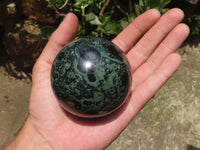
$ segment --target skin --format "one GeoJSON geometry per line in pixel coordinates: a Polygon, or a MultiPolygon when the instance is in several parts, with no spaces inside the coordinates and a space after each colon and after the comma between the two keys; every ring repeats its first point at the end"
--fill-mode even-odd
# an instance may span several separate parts
{"type": "Polygon", "coordinates": [[[35,150],[39,149],[46,150],[44,149],[64,150],[68,149],[79,150],[94,150],[103,149],[107,146],[126,128],[129,123],[143,107],[171,76],[178,68],[181,62],[181,56],[175,53],[177,49],[187,37],[189,33],[189,28],[184,24],[180,23],[184,16],[183,12],[179,9],[170,9],[163,17],[157,10],[153,9],[146,12],[138,17],[112,41],[121,48],[125,53],[131,65],[132,77],[133,79],[130,97],[123,107],[111,115],[102,118],[90,119],[78,118],[64,111],[60,106],[51,88],[50,79],[50,73],[52,64],[54,59],[60,50],[75,38],[78,27],[78,19],[74,14],[70,13],[68,14],[55,32],[54,32],[35,65],[33,69],[33,81],[30,99],[30,114],[23,128],[15,140],[8,146],[7,150],[18,149],[22,150],[24,149],[35,150]]]}

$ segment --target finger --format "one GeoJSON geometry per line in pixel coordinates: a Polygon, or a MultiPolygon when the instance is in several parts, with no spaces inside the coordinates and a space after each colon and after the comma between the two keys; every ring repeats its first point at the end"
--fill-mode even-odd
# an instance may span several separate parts
{"type": "Polygon", "coordinates": [[[150,9],[152,10],[147,11],[138,17],[130,24],[119,34],[118,35],[114,40],[113,38],[113,43],[114,43],[119,47],[126,53],[134,46],[137,41],[151,26],[155,24],[158,19],[159,19],[160,15],[159,11],[155,9],[150,9]]]}
{"type": "Polygon", "coordinates": [[[78,20],[76,16],[72,13],[68,13],[67,15],[57,29],[52,35],[49,40],[49,41],[43,51],[40,58],[51,64],[59,51],[66,45],[72,41],[73,41],[77,33],[78,27],[78,20]]]}
{"type": "Polygon", "coordinates": [[[160,43],[165,37],[176,25],[180,23],[184,16],[183,12],[179,9],[175,8],[170,10],[160,18],[158,22],[146,33],[131,51],[130,50],[127,56],[130,61],[131,66],[133,71],[134,71],[144,62],[145,62],[147,58],[151,55],[153,51],[160,43]],[[133,61],[130,60],[135,60],[133,61]]]}
{"type": "Polygon", "coordinates": [[[162,86],[172,75],[177,69],[180,65],[181,61],[181,58],[179,54],[173,53],[167,57],[157,69],[154,73],[153,73],[142,83],[137,87],[134,89],[130,103],[131,103],[130,106],[129,111],[132,111],[133,115],[137,114],[142,107],[147,103],[149,99],[154,96],[154,95],[162,86]]]}
{"type": "Polygon", "coordinates": [[[158,47],[156,50],[142,66],[134,72],[133,77],[133,86],[136,86],[142,82],[151,74],[155,71],[155,70],[167,56],[176,51],[181,44],[182,44],[189,34],[189,29],[187,25],[183,24],[179,24],[174,28],[164,40],[158,47]]]}

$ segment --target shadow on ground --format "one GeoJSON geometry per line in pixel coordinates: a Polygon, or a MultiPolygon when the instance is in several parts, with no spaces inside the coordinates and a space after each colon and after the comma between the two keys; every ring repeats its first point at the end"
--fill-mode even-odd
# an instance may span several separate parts
{"type": "Polygon", "coordinates": [[[191,145],[188,145],[187,148],[187,150],[200,150],[200,148],[195,147],[191,145]]]}

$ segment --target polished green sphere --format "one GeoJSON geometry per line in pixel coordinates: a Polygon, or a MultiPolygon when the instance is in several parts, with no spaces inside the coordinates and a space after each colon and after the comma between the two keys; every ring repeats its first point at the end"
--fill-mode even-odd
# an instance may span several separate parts
{"type": "Polygon", "coordinates": [[[113,112],[119,108],[126,100],[128,96],[130,90],[131,82],[131,77],[130,68],[126,57],[122,51],[115,45],[111,42],[105,39],[93,37],[85,37],[87,38],[82,38],[71,43],[62,49],[56,57],[53,63],[51,73],[51,82],[52,88],[62,107],[68,112],[80,117],[85,117],[92,118],[97,117],[104,116],[113,112]]]}

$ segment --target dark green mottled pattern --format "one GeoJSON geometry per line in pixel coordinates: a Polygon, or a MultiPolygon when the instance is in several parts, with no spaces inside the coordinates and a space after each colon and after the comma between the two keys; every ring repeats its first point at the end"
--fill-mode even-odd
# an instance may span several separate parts
{"type": "Polygon", "coordinates": [[[97,115],[106,113],[112,111],[122,103],[126,97],[130,86],[130,74],[129,70],[128,63],[123,53],[111,42],[104,39],[92,37],[86,37],[71,43],[66,47],[59,53],[54,61],[52,68],[51,77],[51,81],[53,89],[56,95],[60,101],[63,107],[68,111],[75,114],[80,114],[97,115]]]}

